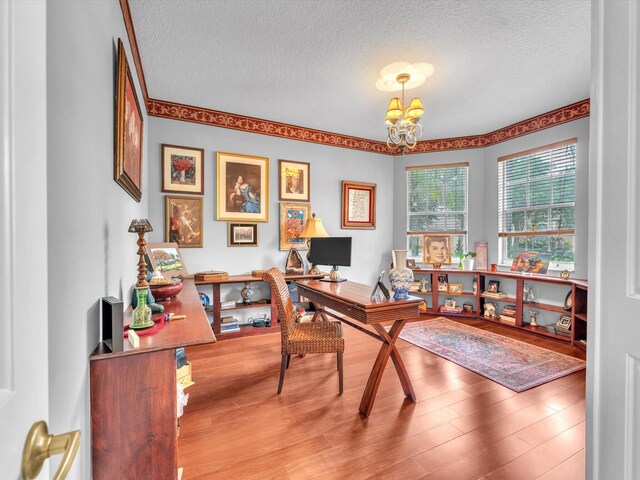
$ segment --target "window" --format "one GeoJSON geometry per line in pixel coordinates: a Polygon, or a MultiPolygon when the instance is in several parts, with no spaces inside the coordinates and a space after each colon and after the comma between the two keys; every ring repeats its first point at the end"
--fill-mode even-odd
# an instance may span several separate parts
{"type": "Polygon", "coordinates": [[[452,262],[457,262],[459,257],[467,248],[467,195],[468,163],[455,163],[457,164],[411,167],[407,167],[406,177],[407,181],[407,239],[408,257],[422,259],[423,240],[423,233],[442,232],[451,234],[452,250],[452,262]]]}
{"type": "Polygon", "coordinates": [[[574,269],[574,231],[576,147],[576,138],[498,159],[499,217],[500,258],[502,264],[510,264],[517,252],[534,251],[550,260],[550,267],[574,269]]]}

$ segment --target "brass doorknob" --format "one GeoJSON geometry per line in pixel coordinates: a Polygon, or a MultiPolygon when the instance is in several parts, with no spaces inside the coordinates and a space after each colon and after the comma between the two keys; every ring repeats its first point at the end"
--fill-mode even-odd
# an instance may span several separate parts
{"type": "Polygon", "coordinates": [[[22,458],[22,475],[25,480],[35,480],[39,474],[46,459],[53,455],[64,454],[56,474],[53,476],[53,480],[64,480],[68,474],[77,453],[80,441],[80,431],[77,430],[58,435],[49,435],[46,422],[42,421],[38,421],[32,425],[25,441],[22,458]]]}

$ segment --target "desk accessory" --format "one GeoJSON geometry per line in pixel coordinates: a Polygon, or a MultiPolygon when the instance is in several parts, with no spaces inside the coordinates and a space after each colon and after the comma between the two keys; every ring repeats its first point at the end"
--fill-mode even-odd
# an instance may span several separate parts
{"type": "Polygon", "coordinates": [[[133,329],[143,329],[153,326],[153,322],[151,319],[151,310],[147,303],[149,291],[148,282],[146,281],[147,275],[147,267],[145,259],[145,248],[146,242],[144,237],[145,233],[154,231],[148,219],[133,219],[127,232],[139,234],[137,242],[138,248],[137,254],[139,255],[138,268],[138,280],[135,285],[137,298],[137,304],[132,313],[133,320],[130,326],[133,329]]]}
{"type": "Polygon", "coordinates": [[[383,270],[379,276],[373,291],[371,295],[371,299],[373,300],[378,299],[378,293],[381,292],[387,300],[390,299],[390,294],[388,290],[382,281],[384,273],[385,273],[383,270]]]}
{"type": "Polygon", "coordinates": [[[123,350],[123,302],[117,298],[111,296],[102,298],[102,341],[109,347],[112,352],[119,352],[123,350]]]}

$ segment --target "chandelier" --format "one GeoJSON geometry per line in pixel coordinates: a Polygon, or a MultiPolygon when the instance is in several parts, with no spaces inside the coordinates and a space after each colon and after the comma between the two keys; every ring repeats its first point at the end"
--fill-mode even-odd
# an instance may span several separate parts
{"type": "Polygon", "coordinates": [[[401,73],[396,77],[396,81],[402,85],[402,100],[396,97],[391,99],[387,110],[385,122],[388,126],[387,146],[390,148],[394,146],[398,147],[402,154],[404,155],[406,149],[414,149],[418,140],[422,134],[422,126],[418,123],[424,111],[420,98],[413,98],[407,108],[404,107],[405,103],[404,93],[405,85],[411,78],[409,74],[405,73],[401,73]]]}

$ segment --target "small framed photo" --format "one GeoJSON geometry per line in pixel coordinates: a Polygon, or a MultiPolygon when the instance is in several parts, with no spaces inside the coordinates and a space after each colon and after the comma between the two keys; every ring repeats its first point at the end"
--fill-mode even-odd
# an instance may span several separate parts
{"type": "Polygon", "coordinates": [[[376,219],[376,184],[350,181],[342,181],[342,217],[341,228],[346,229],[375,229],[376,219]]]}
{"type": "Polygon", "coordinates": [[[565,314],[561,315],[559,320],[557,321],[556,326],[565,329],[570,329],[571,327],[571,316],[569,315],[563,315],[565,314]]]}
{"type": "Polygon", "coordinates": [[[146,248],[147,256],[152,270],[159,270],[163,276],[168,279],[177,276],[187,277],[188,273],[181,256],[180,250],[177,243],[147,243],[146,248]]]}
{"type": "Polygon", "coordinates": [[[437,291],[440,292],[448,292],[448,274],[439,274],[438,277],[438,286],[437,291]]]}
{"type": "Polygon", "coordinates": [[[468,312],[473,312],[473,304],[469,303],[464,303],[463,306],[463,311],[468,312]]]}
{"type": "Polygon", "coordinates": [[[461,295],[463,292],[463,284],[449,284],[448,287],[448,293],[450,294],[454,294],[461,295]]]}
{"type": "Polygon", "coordinates": [[[567,293],[563,306],[564,310],[571,311],[572,309],[572,292],[571,290],[567,293]]]}
{"type": "Polygon", "coordinates": [[[451,298],[446,298],[444,302],[444,306],[450,308],[455,308],[456,304],[455,300],[451,298]]]}
{"type": "Polygon", "coordinates": [[[162,191],[165,192],[187,194],[204,194],[204,149],[162,144],[162,191]]]}
{"type": "Polygon", "coordinates": [[[182,247],[203,247],[203,234],[202,232],[203,220],[202,212],[203,208],[203,201],[202,197],[195,197],[175,196],[167,195],[165,198],[165,237],[166,241],[175,243],[182,247]]]}
{"type": "Polygon", "coordinates": [[[406,267],[412,269],[416,268],[416,264],[415,259],[407,259],[406,262],[406,267]]]}
{"type": "Polygon", "coordinates": [[[490,280],[488,283],[487,292],[494,293],[498,293],[499,291],[499,289],[500,281],[494,280],[490,280]]]}
{"type": "Polygon", "coordinates": [[[280,250],[288,250],[292,249],[303,250],[307,250],[306,239],[300,236],[311,213],[311,204],[282,202],[280,205],[280,250]]]}
{"type": "Polygon", "coordinates": [[[423,263],[433,265],[451,264],[451,236],[444,234],[432,234],[428,233],[423,235],[423,263]]]}
{"type": "Polygon", "coordinates": [[[310,202],[310,164],[308,163],[285,160],[279,160],[279,200],[310,202]]]}
{"type": "Polygon", "coordinates": [[[254,247],[258,246],[257,223],[236,223],[228,222],[228,241],[227,245],[230,247],[254,247]]]}

